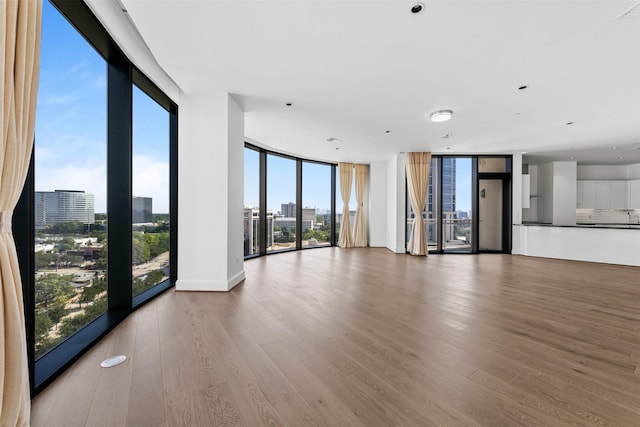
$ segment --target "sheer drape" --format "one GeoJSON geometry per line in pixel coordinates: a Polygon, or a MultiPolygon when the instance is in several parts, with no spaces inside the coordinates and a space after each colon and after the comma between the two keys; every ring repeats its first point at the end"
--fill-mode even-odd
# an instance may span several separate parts
{"type": "Polygon", "coordinates": [[[366,222],[364,214],[363,201],[367,181],[368,169],[368,165],[362,164],[355,164],[355,178],[356,201],[357,205],[355,215],[353,235],[354,243],[354,247],[366,247],[368,243],[367,241],[366,222]]]}
{"type": "Polygon", "coordinates": [[[0,383],[2,390],[0,397],[0,426],[28,426],[30,421],[30,396],[22,287],[16,250],[11,228],[12,215],[25,181],[33,146],[39,66],[42,4],[40,0],[19,1],[4,1],[0,3],[0,44],[3,63],[1,67],[0,96],[3,100],[1,112],[2,122],[2,140],[0,144],[0,383]]]}
{"type": "Polygon", "coordinates": [[[422,255],[427,256],[427,242],[424,223],[422,215],[424,208],[428,190],[428,185],[431,157],[431,153],[427,152],[413,152],[407,154],[406,165],[407,185],[412,207],[414,213],[414,217],[409,244],[409,252],[413,255],[422,255]]]}
{"type": "Polygon", "coordinates": [[[338,164],[340,183],[340,192],[344,205],[342,213],[342,217],[338,243],[339,247],[352,247],[354,246],[350,222],[350,217],[349,202],[351,195],[351,191],[353,172],[353,163],[341,163],[338,164]]]}

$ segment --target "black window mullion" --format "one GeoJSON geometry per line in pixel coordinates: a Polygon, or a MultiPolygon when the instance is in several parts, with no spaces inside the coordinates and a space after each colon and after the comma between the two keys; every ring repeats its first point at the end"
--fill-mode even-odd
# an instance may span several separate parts
{"type": "Polygon", "coordinates": [[[170,137],[170,199],[169,203],[170,223],[170,278],[172,287],[177,279],[178,258],[178,188],[178,105],[172,104],[169,109],[170,115],[170,129],[169,127],[170,137]]]}
{"type": "Polygon", "coordinates": [[[267,223],[267,184],[266,180],[267,172],[267,153],[261,149],[259,152],[259,254],[262,255],[266,254],[267,248],[267,234],[268,230],[267,223]]]}
{"type": "Polygon", "coordinates": [[[132,279],[131,275],[132,255],[132,127],[132,92],[131,69],[127,60],[122,56],[117,60],[113,57],[108,64],[107,127],[107,211],[108,227],[107,231],[108,253],[108,311],[115,314],[129,312],[132,306],[132,279]]]}
{"type": "Polygon", "coordinates": [[[331,202],[330,215],[331,219],[330,230],[331,239],[330,240],[331,246],[335,246],[337,244],[336,239],[336,165],[331,165],[331,202]]]}
{"type": "Polygon", "coordinates": [[[302,162],[299,158],[296,161],[296,249],[301,249],[302,245],[302,162]]]}

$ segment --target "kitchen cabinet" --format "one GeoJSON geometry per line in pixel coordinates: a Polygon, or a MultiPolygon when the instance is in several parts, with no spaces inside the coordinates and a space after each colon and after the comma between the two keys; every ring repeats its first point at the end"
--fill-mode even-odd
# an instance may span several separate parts
{"type": "Polygon", "coordinates": [[[594,209],[626,209],[630,207],[630,195],[629,184],[627,181],[617,180],[606,181],[602,180],[581,180],[577,182],[576,204],[577,208],[594,209]]]}
{"type": "Polygon", "coordinates": [[[627,208],[632,209],[640,209],[640,179],[635,179],[637,180],[632,180],[628,182],[628,203],[627,208]]]}

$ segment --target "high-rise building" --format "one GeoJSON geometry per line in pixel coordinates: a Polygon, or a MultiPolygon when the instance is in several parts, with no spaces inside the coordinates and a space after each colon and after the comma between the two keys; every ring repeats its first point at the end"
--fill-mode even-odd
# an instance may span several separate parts
{"type": "MultiPolygon", "coordinates": [[[[245,207],[244,212],[244,254],[245,256],[259,253],[260,249],[259,234],[260,236],[259,230],[260,210],[257,208],[245,207]]],[[[272,210],[267,210],[266,216],[267,220],[267,238],[266,247],[268,248],[273,245],[274,226],[274,216],[272,210]]]]}
{"type": "Polygon", "coordinates": [[[50,225],[67,222],[76,221],[85,224],[95,224],[94,195],[83,191],[75,190],[56,190],[52,192],[42,191],[35,191],[35,226],[36,230],[41,230],[50,225]]]}
{"type": "Polygon", "coordinates": [[[132,201],[132,221],[134,224],[149,223],[153,222],[152,205],[152,198],[146,197],[133,196],[132,201]]]}
{"type": "Polygon", "coordinates": [[[296,204],[292,202],[290,202],[286,204],[281,204],[281,208],[280,215],[284,217],[291,217],[295,218],[296,216],[296,204]]]}

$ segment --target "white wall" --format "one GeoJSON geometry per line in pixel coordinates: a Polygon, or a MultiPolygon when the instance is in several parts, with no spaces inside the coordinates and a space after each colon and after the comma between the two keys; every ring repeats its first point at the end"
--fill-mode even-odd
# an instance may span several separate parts
{"type": "Polygon", "coordinates": [[[386,239],[386,247],[396,253],[406,253],[405,234],[405,212],[406,200],[405,167],[405,154],[401,153],[392,157],[387,163],[387,216],[386,239]]]}
{"type": "Polygon", "coordinates": [[[558,161],[553,163],[553,219],[552,223],[555,225],[576,225],[576,196],[577,186],[576,173],[577,163],[574,161],[558,161]]]}
{"type": "Polygon", "coordinates": [[[538,166],[538,180],[537,184],[538,192],[538,221],[545,223],[552,223],[553,219],[553,163],[547,163],[538,166]]]}
{"type": "Polygon", "coordinates": [[[242,238],[243,158],[243,122],[241,108],[225,93],[198,93],[180,95],[178,165],[180,173],[179,188],[178,279],[176,285],[176,290],[208,290],[227,291],[244,279],[242,238]]]}
{"type": "Polygon", "coordinates": [[[640,163],[636,164],[627,166],[627,174],[626,179],[630,180],[639,179],[640,179],[640,163]]]}
{"type": "Polygon", "coordinates": [[[577,180],[627,180],[627,166],[605,165],[579,165],[577,168],[577,180]]]}
{"type": "Polygon", "coordinates": [[[386,247],[387,215],[387,163],[383,162],[370,163],[369,170],[369,218],[368,222],[369,246],[374,247],[386,247]]]}

